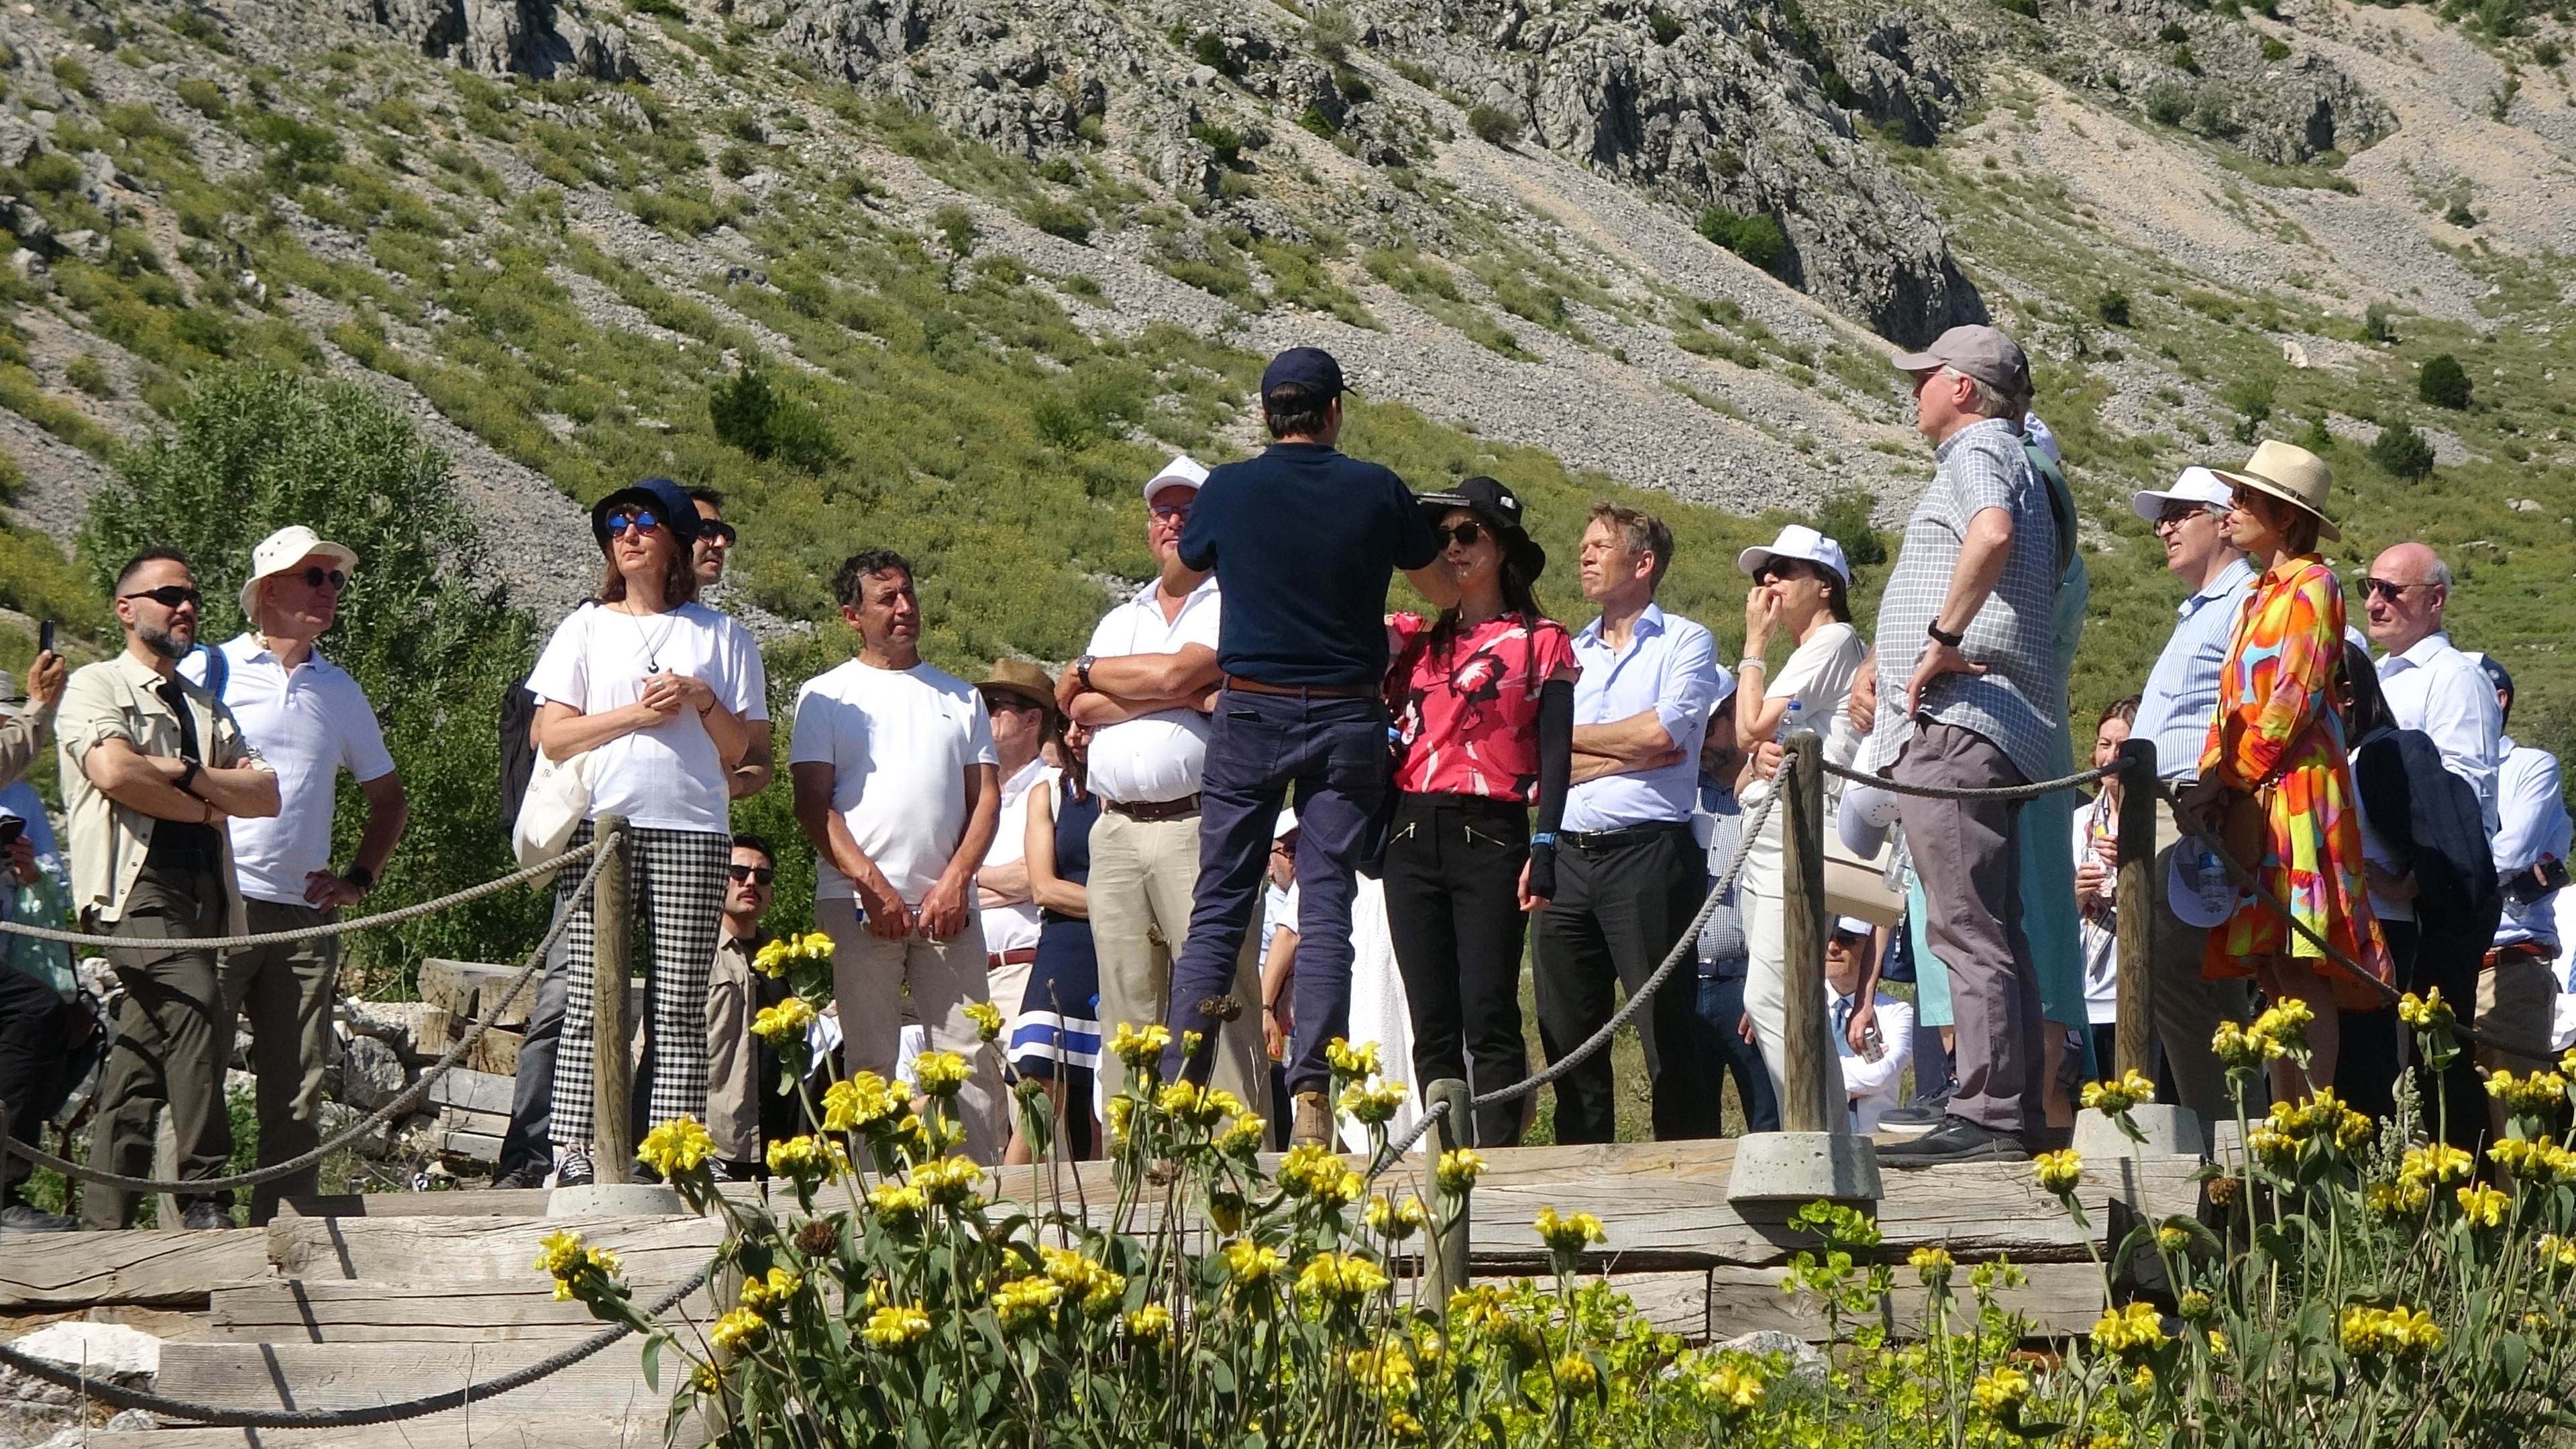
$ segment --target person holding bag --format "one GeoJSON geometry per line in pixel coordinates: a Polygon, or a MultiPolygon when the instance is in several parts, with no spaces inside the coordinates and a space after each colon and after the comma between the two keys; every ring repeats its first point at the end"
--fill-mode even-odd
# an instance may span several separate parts
{"type": "MultiPolygon", "coordinates": [[[[1522,504],[1508,488],[1488,476],[1419,498],[1444,546],[1440,561],[1456,575],[1462,601],[1434,618],[1398,613],[1389,621],[1396,661],[1388,676],[1389,708],[1398,725],[1397,791],[1383,873],[1389,931],[1410,1012],[1415,1082],[1463,1079],[1480,1095],[1518,1083],[1528,1071],[1518,992],[1528,913],[1544,907],[1555,888],[1554,838],[1570,778],[1575,661],[1569,632],[1541,612],[1531,590],[1547,559],[1522,526],[1522,504]]],[[[1526,1117],[1520,1102],[1478,1109],[1466,1140],[1479,1147],[1515,1145],[1526,1117]]]]}
{"type": "Polygon", "coordinates": [[[2211,933],[2202,964],[2207,979],[2253,975],[2275,1005],[2294,998],[2309,1005],[2311,1061],[2304,1072],[2287,1058],[2274,1063],[2276,1098],[2293,1101],[2334,1080],[2339,1049],[2338,1009],[2376,1006],[2383,995],[2324,954],[2316,942],[2284,921],[2284,912],[2382,984],[2392,977],[2391,959],[2366,894],[2360,820],[2334,684],[2344,652],[2345,614],[2340,583],[2315,549],[2319,539],[2341,538],[2322,510],[2333,483],[2327,465],[2304,449],[2267,439],[2241,471],[2212,470],[2234,490],[2225,535],[2262,568],[2234,629],[2198,780],[2181,802],[2218,826],[2227,848],[2280,910],[2250,897],[2211,933]]]}
{"type": "MultiPolygon", "coordinates": [[[[768,719],[765,672],[752,636],[732,619],[698,603],[692,548],[699,517],[687,494],[671,480],[650,477],[595,504],[591,520],[607,567],[597,607],[579,609],[557,627],[527,683],[539,700],[536,744],[557,765],[587,754],[588,809],[568,843],[586,845],[602,815],[624,816],[630,828],[623,848],[633,902],[650,921],[654,1063],[648,1125],[707,1114],[706,1001],[731,855],[729,783],[752,741],[752,723],[768,719]]],[[[593,1070],[595,1049],[593,900],[578,888],[585,872],[567,869],[556,878],[567,925],[568,992],[555,1065],[551,1136],[558,1147],[558,1186],[592,1183],[593,1070]]]]}

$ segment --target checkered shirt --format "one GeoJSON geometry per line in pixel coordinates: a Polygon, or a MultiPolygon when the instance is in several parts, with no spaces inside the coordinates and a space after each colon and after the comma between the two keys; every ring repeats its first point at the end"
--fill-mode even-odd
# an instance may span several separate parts
{"type": "Polygon", "coordinates": [[[1926,688],[1922,716],[1973,731],[1993,741],[2031,781],[2047,778],[2052,736],[2063,737],[2066,684],[2055,663],[2051,632],[2052,607],[2059,576],[2056,530],[2044,483],[2027,462],[2020,439],[2004,420],[1990,418],[1963,429],[1938,446],[1936,475],[1906,526],[1902,547],[1880,604],[1877,635],[1878,713],[1859,768],[1881,773],[1896,759],[1916,723],[1905,716],[1906,688],[1948,590],[1970,520],[1985,508],[2006,508],[2012,517],[2013,540],[2003,575],[1964,634],[1962,650],[1987,673],[1943,675],[1926,688]]]}

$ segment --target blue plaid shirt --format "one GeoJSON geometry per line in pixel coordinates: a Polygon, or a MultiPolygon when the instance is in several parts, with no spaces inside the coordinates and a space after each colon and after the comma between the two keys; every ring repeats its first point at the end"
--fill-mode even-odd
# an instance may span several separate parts
{"type": "Polygon", "coordinates": [[[2217,707],[2221,675],[2236,623],[2256,574],[2249,563],[2239,556],[2209,584],[2177,605],[2178,622],[2145,683],[2132,735],[2155,742],[2159,776],[2170,781],[2197,777],[2211,722],[2217,707]]]}

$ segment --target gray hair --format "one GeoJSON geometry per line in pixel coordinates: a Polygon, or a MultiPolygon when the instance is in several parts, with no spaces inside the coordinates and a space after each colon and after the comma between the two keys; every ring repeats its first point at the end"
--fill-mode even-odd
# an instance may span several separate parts
{"type": "Polygon", "coordinates": [[[1939,370],[1944,374],[1966,380],[1971,385],[1972,403],[1978,414],[1988,418],[2003,418],[2018,421],[2024,409],[1985,382],[1946,364],[1939,370]]]}
{"type": "Polygon", "coordinates": [[[2453,574],[2447,563],[2438,554],[2434,554],[2432,563],[2427,572],[2426,582],[2439,586],[2447,592],[2454,584],[2453,574]]]}

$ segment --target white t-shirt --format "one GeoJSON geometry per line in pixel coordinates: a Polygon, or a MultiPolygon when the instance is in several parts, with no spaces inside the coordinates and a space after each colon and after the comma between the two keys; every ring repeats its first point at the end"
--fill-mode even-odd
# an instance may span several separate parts
{"type": "MultiPolygon", "coordinates": [[[[1844,706],[1868,648],[1851,624],[1829,621],[1795,649],[1776,678],[1765,680],[1766,699],[1794,699],[1800,703],[1802,725],[1820,731],[1825,762],[1848,767],[1861,741],[1850,722],[1844,706]]],[[[1770,811],[1748,857],[1744,879],[1747,888],[1766,895],[1777,894],[1785,820],[1783,811],[1770,811]]],[[[1748,819],[1773,790],[1772,780],[1755,780],[1741,795],[1741,809],[1748,819]]],[[[1832,820],[1841,792],[1841,780],[1829,776],[1825,783],[1827,820],[1832,820]]]]}
{"type": "MultiPolygon", "coordinates": [[[[954,856],[968,821],[963,774],[970,766],[998,764],[986,708],[979,693],[965,682],[925,663],[903,671],[875,668],[853,659],[807,682],[798,695],[790,764],[829,764],[836,770],[831,806],[841,814],[855,842],[908,905],[917,907],[954,856]]],[[[817,898],[853,897],[856,891],[846,875],[826,860],[818,860],[817,898]]]]}
{"type": "MultiPolygon", "coordinates": [[[[767,720],[765,669],[751,635],[729,616],[692,602],[660,615],[632,615],[608,605],[578,609],[556,628],[526,685],[541,701],[566,704],[588,715],[610,711],[639,701],[647,676],[662,669],[709,684],[718,702],[745,720],[767,720]]],[[[619,813],[637,827],[713,833],[730,832],[728,773],[699,713],[685,706],[667,721],[604,743],[590,752],[591,818],[619,813]]]]}
{"type": "MultiPolygon", "coordinates": [[[[362,783],[379,779],[395,770],[369,701],[354,678],[315,652],[290,673],[258,636],[247,632],[218,646],[226,661],[223,697],[249,742],[276,771],[281,809],[275,818],[232,817],[227,823],[240,886],[245,898],[291,905],[304,904],[307,874],[330,869],[337,775],[344,768],[362,783]]],[[[208,660],[194,652],[181,662],[180,671],[194,682],[205,685],[208,660]]]]}
{"type": "MultiPolygon", "coordinates": [[[[1101,728],[1091,739],[1087,764],[1089,785],[1104,800],[1135,804],[1177,800],[1200,791],[1209,727],[1208,716],[1183,708],[1157,712],[1101,728]]],[[[1158,602],[1160,583],[1151,584],[1102,617],[1085,652],[1101,658],[1140,654],[1176,653],[1189,643],[1217,647],[1222,603],[1213,574],[1185,597],[1179,614],[1167,623],[1158,602]]]]}
{"type": "MultiPolygon", "coordinates": [[[[1002,783],[998,827],[983,864],[987,867],[1003,866],[1024,861],[1028,804],[1034,789],[1053,789],[1060,772],[1037,757],[1002,783]]],[[[1040,909],[1032,900],[1006,906],[979,909],[987,951],[994,954],[1037,947],[1041,929],[1040,909]]]]}

